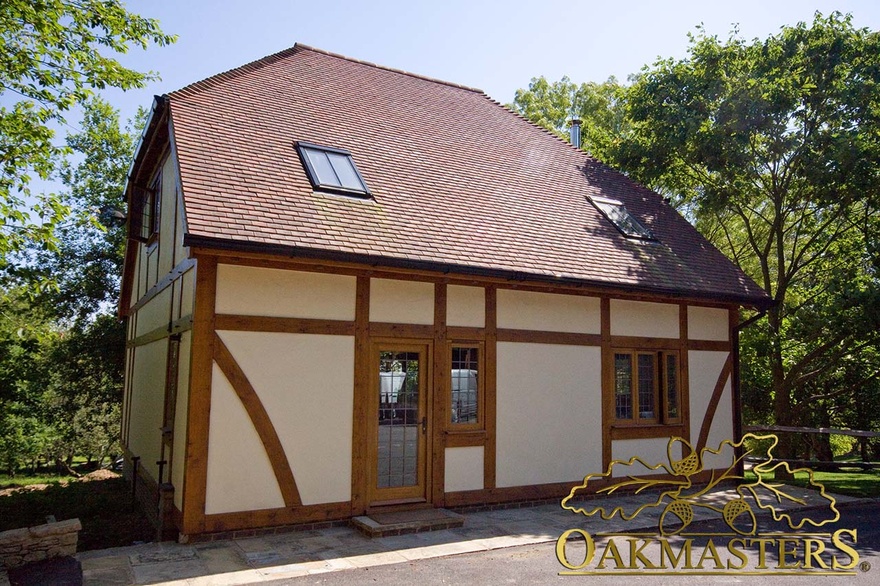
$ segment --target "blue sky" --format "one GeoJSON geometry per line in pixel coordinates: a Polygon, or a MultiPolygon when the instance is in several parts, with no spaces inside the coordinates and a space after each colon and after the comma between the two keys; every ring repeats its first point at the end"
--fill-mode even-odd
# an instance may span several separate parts
{"type": "Polygon", "coordinates": [[[606,80],[611,74],[621,79],[661,57],[684,57],[690,32],[702,23],[709,34],[726,37],[735,23],[745,38],[764,37],[801,20],[810,21],[817,10],[825,14],[835,10],[852,13],[856,26],[880,30],[880,3],[876,0],[846,1],[792,0],[670,1],[621,0],[617,2],[560,0],[488,2],[476,0],[413,1],[241,0],[131,0],[126,4],[135,13],[159,19],[165,31],[180,35],[174,46],[132,52],[122,60],[133,68],[157,71],[163,79],[140,91],[105,93],[106,97],[128,118],[139,105],[149,106],[153,95],[164,93],[300,43],[356,58],[482,89],[503,104],[512,101],[516,88],[526,87],[531,77],[543,75],[554,81],[567,74],[575,82],[606,80]]]}
{"type": "MultiPolygon", "coordinates": [[[[745,38],[765,38],[783,26],[812,20],[815,11],[852,13],[855,25],[880,31],[880,0],[674,0],[660,1],[638,0],[542,0],[534,2],[469,0],[335,0],[127,0],[128,10],[160,21],[163,31],[180,36],[176,45],[134,50],[117,58],[124,64],[139,71],[156,71],[162,78],[143,89],[125,92],[107,89],[102,95],[122,113],[123,121],[133,116],[139,106],[150,107],[153,97],[301,43],[363,60],[477,88],[501,103],[512,102],[516,89],[527,87],[531,78],[542,75],[554,81],[567,74],[574,82],[603,81],[612,75],[621,80],[661,57],[685,57],[690,33],[702,24],[708,34],[725,38],[736,24],[745,38]]],[[[78,129],[77,112],[71,112],[55,138],[62,145],[67,131],[78,129]]],[[[62,190],[62,185],[35,180],[30,184],[34,193],[62,190]]],[[[10,96],[2,96],[0,103],[9,102],[10,96]]]]}

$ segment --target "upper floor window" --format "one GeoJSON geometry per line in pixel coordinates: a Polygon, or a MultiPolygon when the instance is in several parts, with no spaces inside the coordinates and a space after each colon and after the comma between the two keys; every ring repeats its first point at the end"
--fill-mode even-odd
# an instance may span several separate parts
{"type": "Polygon", "coordinates": [[[646,240],[656,240],[655,236],[635,219],[621,202],[617,200],[595,196],[590,196],[589,200],[625,237],[646,240]]]}
{"type": "Polygon", "coordinates": [[[159,231],[160,219],[162,180],[160,173],[148,188],[134,188],[131,203],[132,208],[131,212],[130,235],[133,239],[147,243],[154,241],[159,231]]]}
{"type": "Polygon", "coordinates": [[[348,150],[321,146],[301,141],[297,143],[297,148],[304,165],[313,188],[333,192],[352,195],[367,196],[371,195],[348,150]]]}

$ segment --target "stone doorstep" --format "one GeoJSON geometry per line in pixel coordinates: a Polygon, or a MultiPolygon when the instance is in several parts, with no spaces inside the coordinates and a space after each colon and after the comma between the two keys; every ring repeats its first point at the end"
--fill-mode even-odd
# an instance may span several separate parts
{"type": "Polygon", "coordinates": [[[375,514],[351,518],[351,525],[362,534],[369,538],[404,535],[408,534],[457,528],[463,526],[465,520],[464,516],[445,509],[421,509],[417,510],[375,514]]]}

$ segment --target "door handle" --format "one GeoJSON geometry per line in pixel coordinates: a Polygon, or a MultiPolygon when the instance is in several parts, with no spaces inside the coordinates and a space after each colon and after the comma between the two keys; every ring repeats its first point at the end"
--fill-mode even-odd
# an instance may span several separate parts
{"type": "Polygon", "coordinates": [[[425,434],[427,429],[427,418],[428,417],[424,416],[421,421],[422,433],[425,434]]]}

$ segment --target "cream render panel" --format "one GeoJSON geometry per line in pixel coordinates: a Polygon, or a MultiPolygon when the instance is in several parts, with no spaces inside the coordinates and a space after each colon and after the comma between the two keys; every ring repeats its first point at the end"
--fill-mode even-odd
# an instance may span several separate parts
{"type": "Polygon", "coordinates": [[[159,476],[156,461],[160,460],[161,438],[159,431],[162,425],[164,404],[165,376],[168,343],[167,338],[135,348],[134,356],[130,413],[129,431],[127,445],[132,454],[141,458],[141,464],[147,470],[154,480],[159,476]]]}
{"type": "Polygon", "coordinates": [[[344,320],[349,321],[354,320],[356,289],[356,278],[351,276],[284,270],[223,264],[219,264],[217,274],[216,313],[220,313],[282,317],[344,320]]]}
{"type": "MultiPolygon", "coordinates": [[[[612,461],[619,461],[628,462],[631,458],[638,457],[651,467],[660,464],[665,464],[668,470],[670,466],[668,448],[669,438],[651,438],[647,439],[613,440],[612,445],[612,461]]],[[[615,464],[612,471],[612,477],[616,478],[631,475],[645,476],[646,475],[668,473],[665,469],[651,470],[637,461],[630,465],[615,464]]],[[[681,458],[683,445],[679,442],[675,442],[672,446],[672,457],[677,460],[681,458]]]]}
{"type": "Polygon", "coordinates": [[[500,289],[497,292],[497,324],[499,328],[597,334],[601,332],[600,299],[592,297],[500,289]]]}
{"type": "Polygon", "coordinates": [[[158,328],[167,327],[170,320],[172,309],[171,305],[172,301],[172,287],[167,287],[154,297],[138,310],[137,315],[137,320],[136,335],[140,336],[150,332],[158,328]]]}
{"type": "Polygon", "coordinates": [[[158,252],[153,248],[147,247],[141,243],[140,248],[143,252],[141,256],[142,257],[140,277],[142,279],[141,290],[141,298],[157,283],[156,273],[156,260],[158,257],[158,252]]]}
{"type": "MultiPolygon", "coordinates": [[[[723,441],[727,440],[731,441],[735,440],[733,435],[732,398],[731,385],[729,381],[725,386],[718,405],[708,436],[706,447],[717,450],[723,441]]],[[[732,448],[726,447],[721,454],[715,455],[706,453],[703,458],[704,469],[725,468],[732,464],[732,448]]]]}
{"type": "MultiPolygon", "coordinates": [[[[132,285],[129,302],[129,307],[134,306],[141,297],[141,285],[142,279],[140,274],[141,268],[141,260],[142,254],[139,252],[135,257],[132,281],[132,285]]],[[[129,241],[129,246],[140,246],[139,244],[133,241],[129,241]]]]}
{"type": "Polygon", "coordinates": [[[501,342],[497,351],[496,483],[500,487],[532,485],[579,480],[588,473],[602,470],[601,350],[597,347],[501,342]]]}
{"type": "Polygon", "coordinates": [[[184,317],[193,314],[194,306],[194,288],[196,272],[197,269],[190,269],[183,274],[179,279],[180,283],[180,317],[184,317]]]}
{"type": "Polygon", "coordinates": [[[638,336],[664,338],[679,338],[679,306],[675,304],[629,301],[612,299],[610,303],[611,317],[611,335],[638,336]]]}
{"type": "MultiPolygon", "coordinates": [[[[691,424],[691,435],[695,444],[699,435],[704,416],[720,373],[728,356],[729,352],[689,351],[688,357],[689,365],[689,382],[691,424]]],[[[723,439],[732,439],[733,430],[731,392],[731,382],[729,376],[722,397],[718,404],[708,438],[706,447],[717,449],[723,439]]],[[[704,464],[705,469],[730,465],[729,457],[722,453],[721,457],[708,455],[704,464]]]]}
{"type": "Polygon", "coordinates": [[[189,256],[189,247],[183,245],[183,236],[187,231],[187,227],[185,215],[185,208],[182,200],[179,179],[175,174],[175,204],[177,212],[176,217],[177,221],[175,227],[175,233],[176,237],[175,244],[175,261],[178,263],[189,256]]]}
{"type": "Polygon", "coordinates": [[[725,341],[729,340],[729,311],[725,309],[690,306],[688,309],[688,338],[696,340],[708,340],[725,341]]]}
{"type": "Polygon", "coordinates": [[[220,336],[256,391],[270,418],[286,454],[304,505],[350,501],[351,493],[354,363],[354,338],[349,336],[220,331],[220,336]]]}
{"type": "Polygon", "coordinates": [[[160,225],[159,230],[158,270],[159,278],[170,272],[174,267],[176,244],[175,233],[177,204],[176,199],[176,187],[177,177],[175,160],[169,155],[165,160],[162,168],[160,225]]]}
{"type": "Polygon", "coordinates": [[[452,326],[475,327],[485,327],[485,288],[477,287],[453,285],[447,285],[447,325],[452,326]]]}
{"type": "Polygon", "coordinates": [[[174,495],[174,502],[180,511],[182,506],[184,467],[185,469],[185,459],[190,367],[190,360],[192,336],[190,331],[186,331],[181,334],[179,353],[179,363],[177,391],[173,432],[173,445],[171,482],[175,488],[174,495]]]}
{"type": "Polygon", "coordinates": [[[430,325],[434,323],[434,283],[399,280],[379,279],[373,278],[370,284],[370,304],[369,313],[370,321],[379,322],[400,323],[430,325]]]}
{"type": "Polygon", "coordinates": [[[447,493],[451,492],[484,489],[484,446],[478,446],[466,447],[446,448],[445,453],[445,476],[444,489],[447,493]]]}
{"type": "Polygon", "coordinates": [[[265,449],[240,399],[219,367],[214,363],[213,368],[208,447],[207,480],[205,514],[215,514],[278,508],[284,507],[284,501],[265,449]]]}

